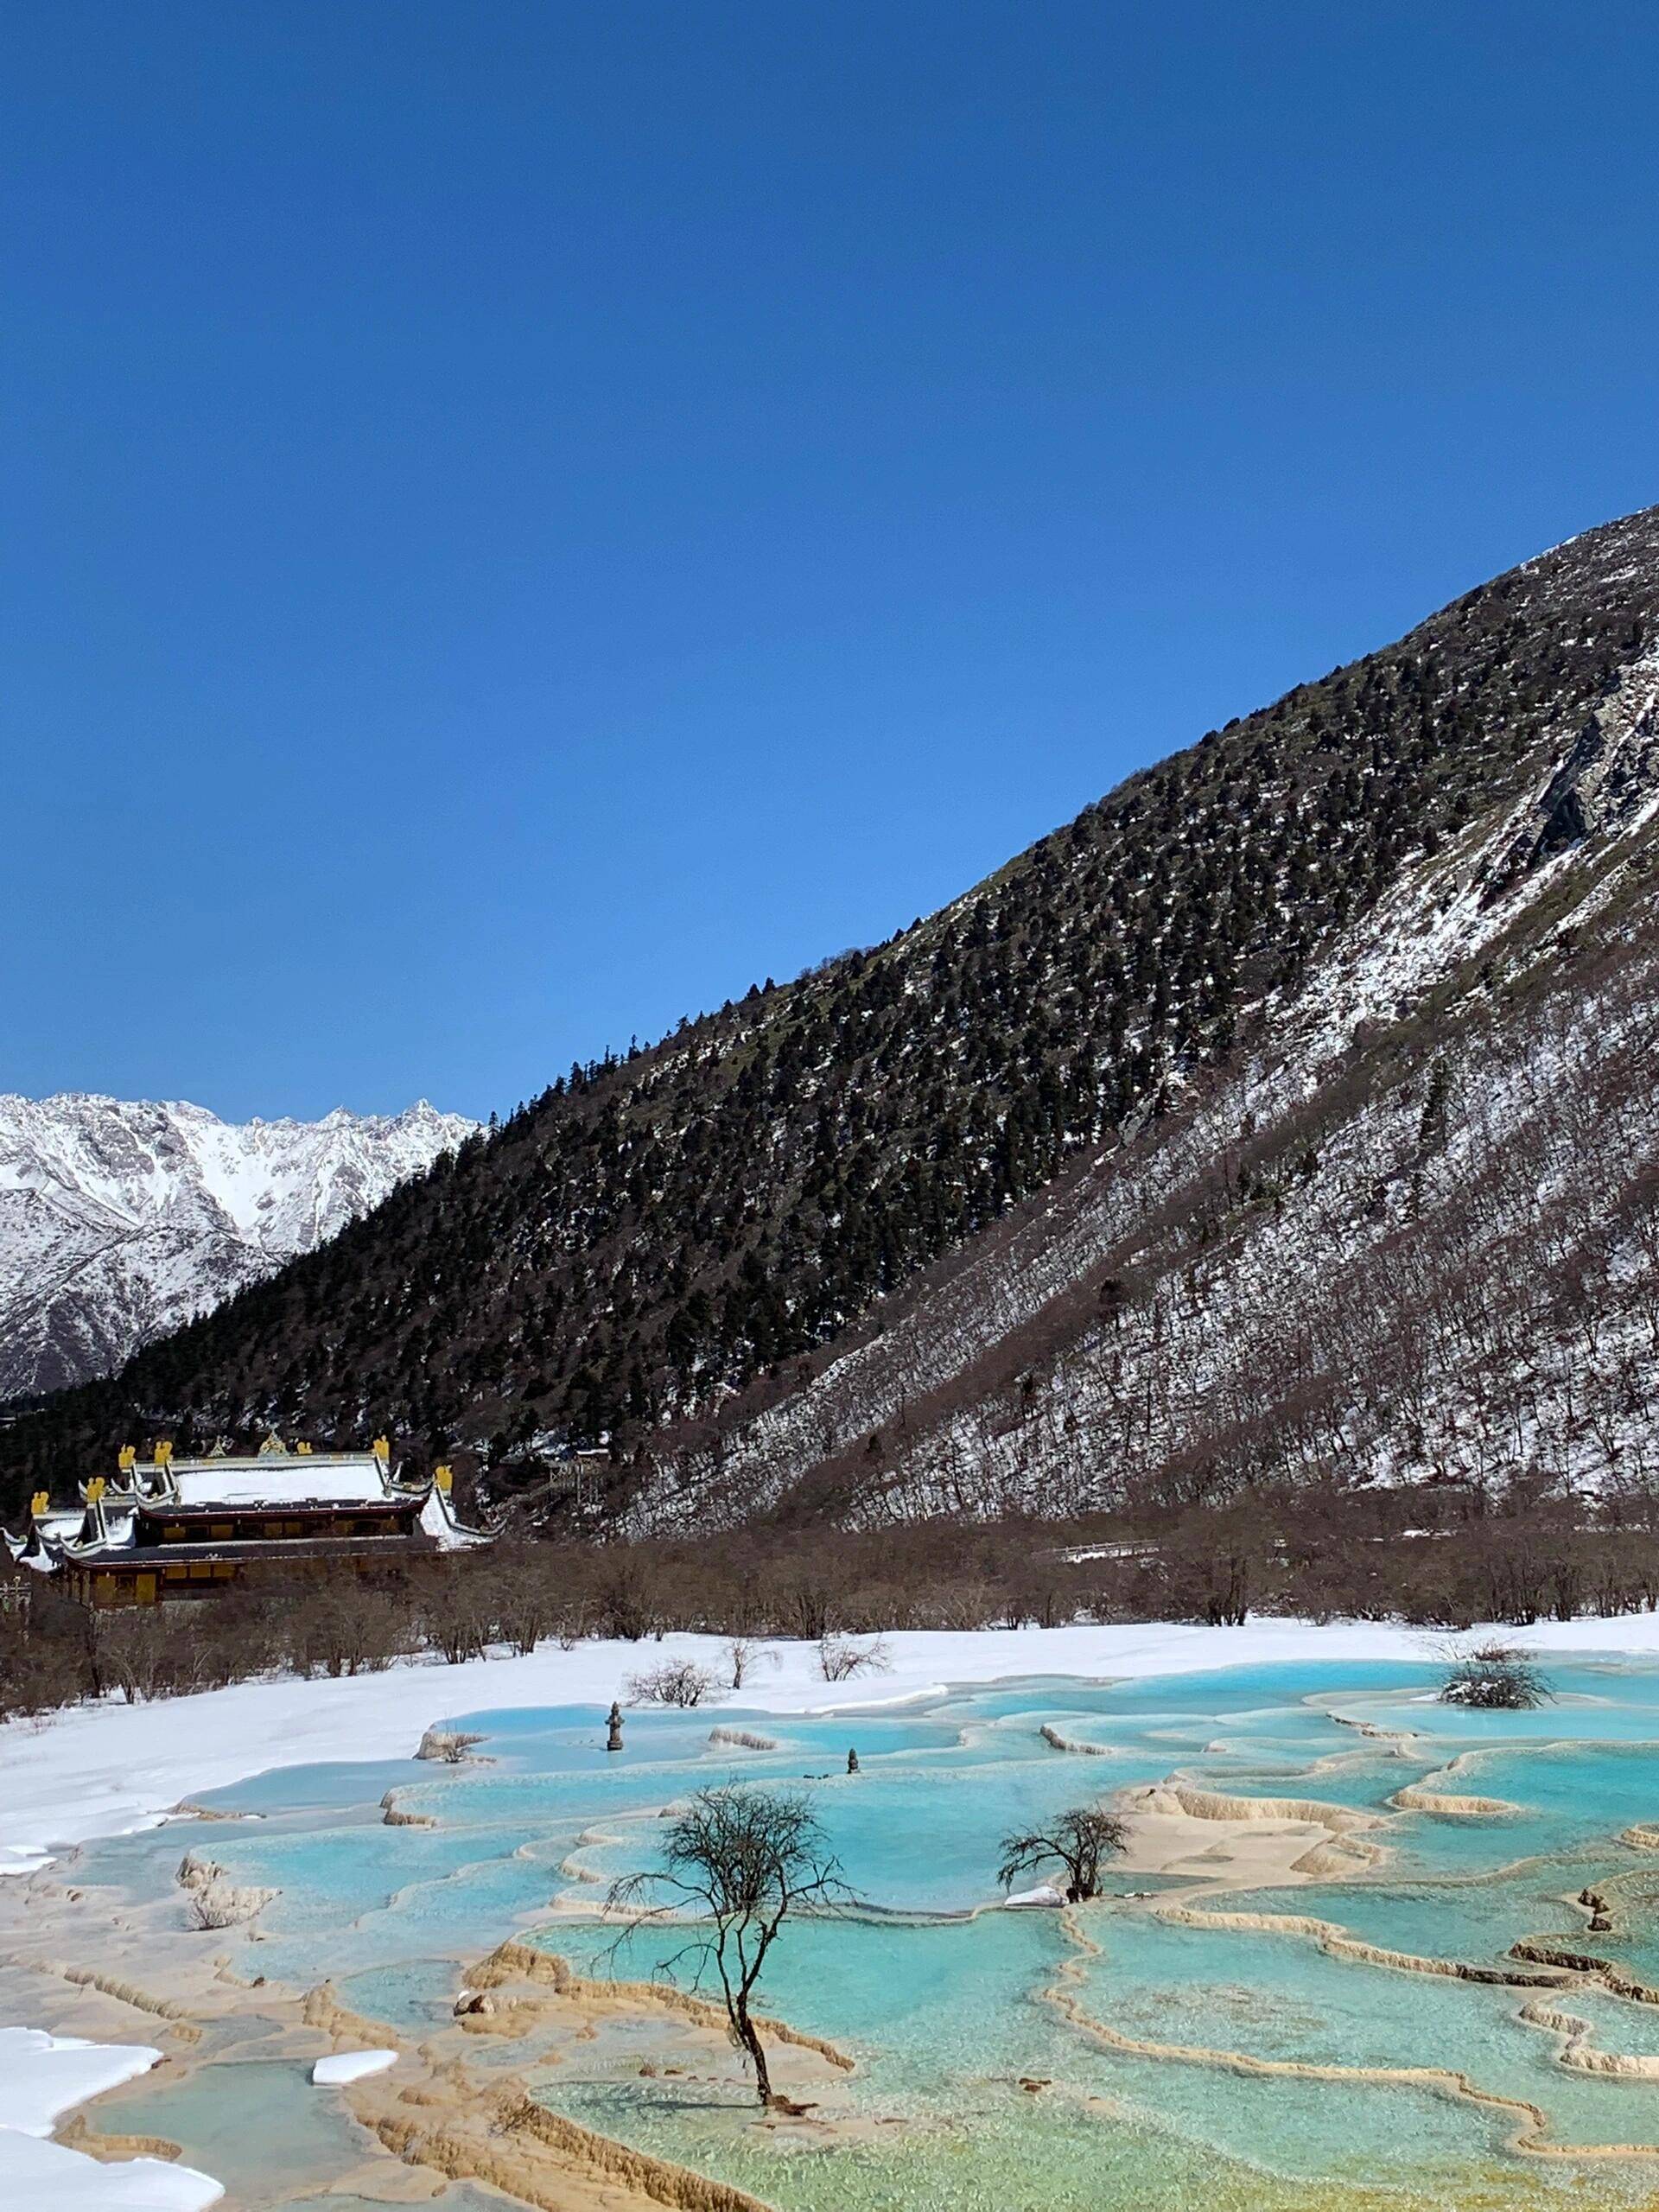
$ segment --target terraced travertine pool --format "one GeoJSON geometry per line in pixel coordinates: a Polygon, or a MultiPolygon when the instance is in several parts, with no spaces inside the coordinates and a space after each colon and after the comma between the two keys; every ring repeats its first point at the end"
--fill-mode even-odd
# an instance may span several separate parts
{"type": "MultiPolygon", "coordinates": [[[[594,2130],[745,2189],[785,2212],[913,2208],[1165,2208],[1659,2203],[1659,1840],[1639,1832],[1659,1819],[1659,1667],[1574,1660],[1549,1667],[1555,1701],[1535,1713],[1471,1713],[1434,1703],[1428,1665],[1274,1666],[1114,1685],[1032,1680],[893,1709],[804,1719],[719,1709],[630,1716],[624,1754],[607,1758],[598,1707],[457,1716],[493,1764],[450,1769],[394,1763],[283,1770],[213,1797],[212,1854],[235,1883],[279,1891],[262,1916],[258,1971],[302,1987],[330,1976],[344,2003],[413,2043],[448,2020],[463,1967],[513,1932],[599,1976],[613,1969],[598,1904],[612,1876],[652,1864],[662,1810],[690,1788],[731,1778],[807,1786],[860,1909],[789,1925],[767,1971],[764,2008],[854,2058],[823,2131],[757,2128],[735,2075],[673,2070],[672,2033],[646,2021],[518,2050],[511,2036],[480,2039],[480,2068],[521,2068],[536,2098],[594,2130]],[[1177,1844],[1161,1873],[1123,1872],[1101,1903],[1075,1913],[995,1910],[999,1838],[1068,1806],[1106,1798],[1162,1819],[1177,1844]],[[1314,1800],[1338,1811],[1283,1847],[1273,1881],[1217,1850],[1260,1799],[1314,1800]],[[1529,1987],[1514,1945],[1602,1959],[1611,1971],[1529,1987]],[[1583,1890],[1602,1893],[1611,1928],[1590,1936],[1583,1890]],[[1492,1980],[1433,1971],[1450,1961],[1492,1980]],[[721,1740],[736,1728],[769,1748],[721,1740]]],[[[302,2149],[306,2112],[277,2063],[228,2049],[181,2086],[145,2097],[143,2122],[205,2167],[235,2138],[234,2204],[290,2202],[328,2157],[302,2149]]],[[[178,1864],[176,1827],[89,1850],[84,1878],[154,1897],[178,1864]]],[[[681,1945],[672,1930],[635,1935],[614,1971],[645,1979],[681,1945]]]]}

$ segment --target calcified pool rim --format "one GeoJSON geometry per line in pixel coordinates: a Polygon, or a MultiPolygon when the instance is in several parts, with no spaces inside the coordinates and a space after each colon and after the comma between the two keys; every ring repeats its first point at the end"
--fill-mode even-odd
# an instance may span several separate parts
{"type": "MultiPolygon", "coordinates": [[[[1123,1745],[1088,1741],[1089,1731],[1103,1719],[1098,1705],[1116,1694],[1107,1684],[1043,1679],[945,1693],[925,1704],[890,1709],[887,1717],[918,1728],[943,1728],[956,1751],[983,1751],[996,1735],[997,1706],[1012,1700],[1041,1760],[1075,1769],[1077,1790],[1103,1791],[1117,1785],[1155,1792],[1161,1783],[1174,1806],[1150,1811],[1146,1817],[1191,1823],[1205,1836],[1229,1837],[1230,1823],[1262,1830],[1306,1815],[1297,1857],[1333,1850],[1337,1857],[1308,1866],[1281,1866],[1268,1880],[1270,1888],[1294,1883],[1311,1895],[1369,1879],[1385,1888],[1400,1872],[1395,1862],[1402,1839],[1428,1822],[1440,1828],[1484,1829],[1495,1837],[1512,1827],[1516,1815],[1496,1808],[1514,1801],[1446,1786],[1504,1747],[1496,1744],[1447,1747],[1430,1728],[1389,1726],[1364,1713],[1329,1711],[1332,1698],[1351,1707],[1364,1693],[1351,1683],[1343,1688],[1307,1687],[1278,1707],[1284,1714],[1313,1713],[1326,1732],[1327,1748],[1307,1756],[1306,1745],[1295,1757],[1269,1757],[1274,1746],[1239,1741],[1247,1714],[1236,1707],[1204,1713],[1204,1697],[1212,1690],[1218,1695],[1251,1670],[1234,1670],[1207,1683],[1190,1676],[1116,1686],[1143,1707],[1173,1690],[1184,1724],[1204,1719],[1203,1727],[1186,1727],[1189,1740],[1152,1747],[1160,1781],[1139,1784],[1123,1780],[1125,1761],[1132,1770],[1136,1761],[1123,1745]],[[1369,1758],[1377,1763],[1370,1802],[1356,1804],[1319,1796],[1320,1777],[1329,1788],[1353,1779],[1369,1758]],[[1263,1821],[1264,1800],[1281,1799],[1263,1821]],[[1403,1764],[1419,1770],[1408,1780],[1398,1771],[1403,1764]],[[1302,1785],[1292,1799],[1293,1775],[1302,1785]],[[1094,1709],[1079,1710],[1080,1699],[1094,1709]]],[[[1212,1865],[1184,1872],[1184,1887],[1208,1892],[1201,1908],[1171,1896],[1054,1923],[1065,1929],[1066,1949],[1051,1972],[1038,1975],[1027,1995],[1064,2019],[1068,1999],[1077,2008],[1066,2024],[1076,2035],[1110,2043],[1166,2068],[1177,2064],[1236,2078],[1253,2073],[1270,2078],[1280,2070],[1274,2062],[1224,2044],[1166,2044],[1128,2035],[1078,1995],[1071,1968],[1098,1927],[1108,1932],[1117,1912],[1146,1912],[1172,1922],[1179,1916],[1247,1925],[1249,1915],[1214,1910],[1223,1891],[1262,1886],[1261,1872],[1235,1865],[1212,1865]]],[[[1503,2120],[1500,2169],[1496,2177],[1488,2163],[1472,2163],[1470,2188],[1505,2193],[1502,2161],[1571,2166],[1599,2159],[1604,2178],[1611,2164],[1628,2164],[1638,2155],[1631,2146],[1551,2143],[1547,2113],[1523,2100],[1492,2094],[1456,2069],[1317,2068],[1294,2062],[1283,2074],[1338,2082],[1363,2080],[1400,2086],[1482,2107],[1503,2120]]],[[[425,1832],[435,1840],[444,1835],[476,1844],[483,1822],[452,1820],[455,1789],[491,1790],[505,1797],[526,1782],[533,1788],[538,1777],[518,1770],[512,1742],[539,1721],[571,1720],[569,1713],[520,1713],[500,1716],[492,1750],[502,1762],[495,1770],[447,1772],[441,1780],[387,1785],[374,1801],[391,1821],[437,1823],[425,1832]]],[[[600,1817],[582,1826],[554,1859],[534,1862],[563,1882],[594,1895],[593,1880],[580,1882],[582,1875],[603,1879],[603,1862],[620,1836],[626,1853],[667,1796],[656,1782],[685,1781],[694,1767],[683,1761],[664,1761],[654,1781],[640,1772],[645,1797],[620,1818],[601,1808],[600,1817]],[[602,1864],[597,1868],[588,1862],[595,1850],[602,1864]]],[[[811,1723],[774,1713],[756,1714],[762,1726],[748,1731],[733,1726],[734,1715],[723,1712],[677,1726],[706,1739],[710,1733],[723,1738],[721,1755],[748,1751],[742,1737],[764,1737],[778,1748],[772,1760],[793,1751],[798,1764],[801,1741],[815,1729],[877,1728],[878,1715],[842,1716],[829,1723],[811,1723]]],[[[1367,1944],[1335,1924],[1313,1934],[1319,1915],[1301,1916],[1309,1927],[1294,1929],[1286,1924],[1292,1916],[1273,1916],[1274,1936],[1352,1947],[1349,1955],[1370,1967],[1446,1975],[1458,1962],[1388,1955],[1389,1947],[1367,1944]]],[[[1594,2030],[1579,2037],[1541,2016],[1531,2024],[1541,2044],[1584,2056],[1598,2047],[1594,2030]]],[[[582,1897],[561,1896],[562,1913],[542,1940],[550,1947],[563,1946],[582,1925],[582,1897]]],[[[1527,1984],[1537,1999],[1583,1986],[1568,1970],[1541,1969],[1527,1984]]],[[[1316,2177],[1266,2177],[1280,2184],[1275,2201],[1315,2202],[1320,2183],[1316,2177]]],[[[1585,1740],[1571,1734],[1572,1717],[1565,1710],[1554,1715],[1555,1744],[1542,1739],[1521,1747],[1532,1754],[1585,1740]]],[[[211,1849],[232,1836],[232,1859],[247,1829],[235,1818],[199,1834],[211,1849]]],[[[585,2123],[573,2118],[556,2080],[536,2082],[537,2094],[545,2101],[565,2105],[558,2118],[580,2130],[585,2123]]],[[[303,1796],[304,1777],[291,1773],[276,1785],[274,1802],[303,1796]]],[[[1618,1850],[1639,1853],[1643,1840],[1641,1822],[1628,1822],[1618,1850]]],[[[820,2155],[814,2173],[818,2202],[840,2202],[840,2195],[822,2193],[830,2178],[820,2155]]],[[[981,1770],[975,1786],[995,1787],[998,1777],[1020,1761],[981,1770]]],[[[923,1754],[893,1754],[920,1765],[945,1746],[932,1742],[923,1754]]],[[[1633,1671],[1628,1661],[1605,1662],[1605,1672],[1630,1680],[1633,1671]]],[[[928,1915],[890,1917],[888,1926],[928,1924],[928,1915]]],[[[377,2019],[369,2025],[384,2040],[388,2024],[407,2043],[406,2030],[377,2019]]],[[[460,1715],[461,1720],[488,1728],[493,1715],[460,1715]]],[[[1506,1863],[1498,1853],[1494,1866],[1472,1878],[1484,1883],[1506,1863]]],[[[853,2180],[865,2178],[870,2152],[861,2145],[855,2157],[865,2164],[853,2180]]],[[[632,2145],[635,2156],[656,2157],[662,2145],[632,2145]]],[[[1039,2085],[1052,2112],[1052,2094],[1064,2087],[1050,2082],[1039,2085]]],[[[885,1754],[877,1750],[865,1763],[879,1773],[885,1754]]],[[[1384,1704],[1399,1694],[1398,1684],[1377,1693],[1384,1704]]],[[[845,2196],[848,2203],[874,2201],[855,2190],[845,2196]]],[[[699,1757],[695,1770],[701,1779],[708,1774],[708,1758],[699,1757]]],[[[946,1908],[969,1916],[985,1904],[946,1908]]],[[[234,1805],[220,1802],[207,1809],[234,1812],[234,1805]]],[[[1652,2175],[1644,2145],[1638,2162],[1652,2175]]],[[[741,2189],[736,2175],[719,2186],[741,2189]]],[[[755,1771],[756,1759],[744,1758],[743,1770],[755,1771]]],[[[1419,1711],[1411,1716],[1414,1722],[1434,1718],[1419,1711]]],[[[785,2144],[781,2153],[793,2155],[800,2146],[785,2144]]],[[[1627,1866],[1620,1878],[1628,1878],[1639,1870],[1627,1866]]],[[[1437,2187],[1436,2202],[1447,2202],[1443,2187],[1437,2187]]],[[[1659,1790],[1655,1791],[1650,1808],[1659,1811],[1659,1790]]],[[[1342,2182],[1352,2202],[1352,2178],[1342,2182]]],[[[612,2104],[606,2115],[615,2120],[618,2107],[612,2104]]],[[[1635,1669],[1643,1678],[1659,1670],[1635,1669]]],[[[283,1906],[269,1917],[282,1921],[283,1906]]],[[[799,2023],[810,2037],[812,2023],[799,2023]]],[[[1398,2183],[1390,2201],[1401,2201],[1398,2183]]],[[[397,1892],[387,1902],[396,1910],[397,1892]]],[[[1217,2158],[1218,2172],[1229,2162],[1217,2158]]]]}

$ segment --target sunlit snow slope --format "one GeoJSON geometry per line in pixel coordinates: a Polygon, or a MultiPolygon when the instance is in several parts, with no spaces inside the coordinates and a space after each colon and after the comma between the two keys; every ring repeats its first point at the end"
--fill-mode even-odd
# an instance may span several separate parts
{"type": "Polygon", "coordinates": [[[113,1370],[140,1344],[177,1326],[296,1255],[314,1249],[444,1150],[456,1148],[475,1125],[421,1102],[396,1116],[360,1116],[339,1109],[315,1123],[287,1120],[230,1124],[191,1103],[136,1103],[71,1092],[41,1101],[0,1095],[0,1395],[46,1390],[113,1370]]]}

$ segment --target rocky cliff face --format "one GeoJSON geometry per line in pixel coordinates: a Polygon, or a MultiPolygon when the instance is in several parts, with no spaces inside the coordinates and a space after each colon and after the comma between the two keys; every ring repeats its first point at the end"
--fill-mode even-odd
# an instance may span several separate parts
{"type": "Polygon", "coordinates": [[[42,1101],[0,1096],[0,1395],[50,1390],[115,1370],[143,1344],[171,1331],[299,1253],[312,1250],[472,1132],[474,1124],[421,1103],[395,1117],[358,1116],[340,1109],[314,1124],[285,1120],[231,1125],[194,1104],[136,1103],[67,1093],[42,1101]]]}

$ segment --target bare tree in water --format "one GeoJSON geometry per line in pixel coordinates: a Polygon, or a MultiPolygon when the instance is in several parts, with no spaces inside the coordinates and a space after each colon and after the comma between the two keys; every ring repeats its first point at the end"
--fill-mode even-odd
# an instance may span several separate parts
{"type": "Polygon", "coordinates": [[[1059,1814],[1047,1831],[1020,1832],[1004,1836],[1001,1847],[1003,1855],[996,1878],[1006,1887],[1021,1874],[1057,1859],[1064,1866],[1067,1878],[1065,1895],[1068,1903],[1087,1902],[1097,1895],[1103,1859],[1124,1849],[1128,1834],[1122,1819],[1090,1808],[1079,1808],[1059,1814]]]}
{"type": "Polygon", "coordinates": [[[698,1791],[668,1827],[662,1846],[664,1865],[613,1883],[607,1908],[634,1916],[613,1948],[613,1956],[643,1924],[687,1919],[691,1929],[685,1944],[655,1971],[671,1980],[683,1966],[693,1990],[718,1980],[733,2039],[753,2065],[760,2102],[766,2108],[775,2103],[766,2054],[750,2006],[767,1954],[791,1911],[833,1910],[852,1900],[810,1802],[802,1793],[728,1784],[698,1791]]]}

